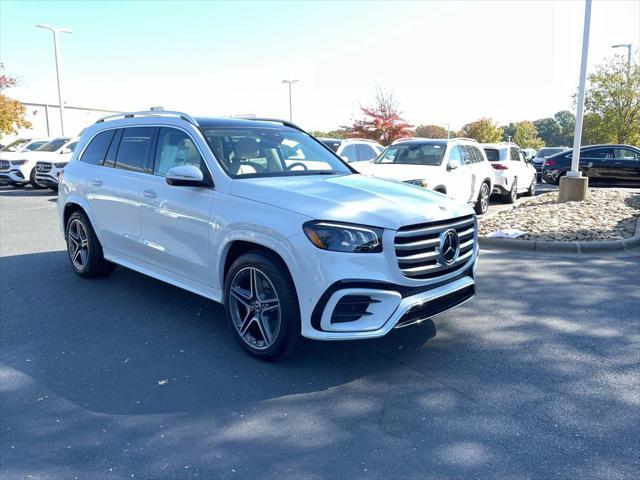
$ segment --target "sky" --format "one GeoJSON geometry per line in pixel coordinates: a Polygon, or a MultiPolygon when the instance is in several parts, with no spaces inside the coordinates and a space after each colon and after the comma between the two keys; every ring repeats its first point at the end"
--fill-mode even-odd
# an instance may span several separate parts
{"type": "MultiPolygon", "coordinates": [[[[44,23],[73,30],[73,34],[61,34],[62,84],[65,104],[116,110],[142,110],[159,105],[197,115],[220,116],[250,114],[267,117],[288,118],[288,90],[282,79],[299,79],[293,88],[293,120],[308,130],[329,130],[351,122],[359,113],[359,106],[372,103],[377,86],[393,93],[406,120],[413,124],[448,124],[452,130],[481,117],[490,117],[500,123],[547,117],[562,109],[573,109],[572,96],[578,85],[584,9],[584,0],[462,1],[248,2],[200,1],[30,1],[0,0],[0,59],[7,73],[19,78],[20,86],[5,93],[22,101],[58,104],[52,34],[34,25],[44,23]]],[[[590,72],[609,55],[627,52],[610,46],[620,43],[633,43],[636,57],[640,39],[640,0],[595,0],[593,4],[588,68],[590,72]]]]}

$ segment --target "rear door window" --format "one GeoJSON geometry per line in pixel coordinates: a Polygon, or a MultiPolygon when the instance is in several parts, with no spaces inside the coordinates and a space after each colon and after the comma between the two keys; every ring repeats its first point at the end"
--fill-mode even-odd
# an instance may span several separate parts
{"type": "Polygon", "coordinates": [[[110,145],[115,132],[115,130],[107,130],[97,134],[90,142],[82,154],[80,161],[94,165],[102,165],[110,145]]]}
{"type": "Polygon", "coordinates": [[[144,172],[149,158],[153,136],[155,128],[151,127],[132,127],[130,128],[124,128],[116,156],[115,168],[140,172],[144,172]]]}

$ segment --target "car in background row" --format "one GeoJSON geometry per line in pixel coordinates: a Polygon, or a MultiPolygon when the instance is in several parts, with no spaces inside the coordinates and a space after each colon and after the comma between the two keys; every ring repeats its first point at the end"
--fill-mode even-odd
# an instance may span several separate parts
{"type": "Polygon", "coordinates": [[[482,214],[487,211],[494,182],[493,171],[482,149],[477,141],[465,138],[439,139],[412,138],[398,140],[388,147],[373,161],[361,169],[362,173],[383,178],[397,180],[433,190],[455,199],[462,203],[473,205],[477,214],[482,214]]]}
{"type": "Polygon", "coordinates": [[[35,179],[37,184],[41,187],[57,191],[58,187],[59,177],[64,168],[70,160],[73,152],[78,142],[78,137],[67,141],[63,144],[59,146],[59,142],[53,141],[36,151],[31,155],[32,161],[36,161],[35,168],[35,179]]]}
{"type": "Polygon", "coordinates": [[[527,161],[531,161],[537,154],[538,153],[536,149],[530,148],[523,148],[522,151],[527,161]]]}
{"type": "Polygon", "coordinates": [[[322,138],[317,138],[324,144],[332,150],[339,156],[357,169],[359,164],[369,162],[376,158],[385,148],[375,141],[366,139],[344,139],[322,138]]]}
{"type": "Polygon", "coordinates": [[[509,203],[514,203],[519,194],[534,195],[537,181],[536,169],[527,161],[522,150],[514,143],[503,142],[494,144],[482,144],[484,151],[494,171],[494,177],[495,181],[492,193],[500,194],[504,200],[509,203]]]}
{"type": "MultiPolygon", "coordinates": [[[[640,149],[634,146],[619,144],[606,144],[602,145],[583,146],[580,151],[579,169],[583,176],[589,177],[589,185],[600,184],[631,186],[640,186],[640,149]]],[[[561,178],[571,169],[573,150],[568,150],[547,158],[542,168],[542,178],[544,182],[558,185],[561,178]]]]}
{"type": "Polygon", "coordinates": [[[564,151],[568,149],[568,147],[560,146],[558,147],[543,147],[532,160],[532,164],[536,170],[539,180],[541,177],[542,169],[545,159],[551,156],[564,151]]]}
{"type": "Polygon", "coordinates": [[[9,184],[15,187],[23,186],[30,183],[37,188],[38,186],[35,181],[35,163],[30,160],[32,153],[45,146],[52,140],[45,138],[32,139],[19,139],[6,146],[0,153],[0,184],[9,184]]]}

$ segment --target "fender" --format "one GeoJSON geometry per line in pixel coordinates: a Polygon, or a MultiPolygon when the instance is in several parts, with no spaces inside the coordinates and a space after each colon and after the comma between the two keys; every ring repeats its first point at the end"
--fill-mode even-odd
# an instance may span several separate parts
{"type": "Polygon", "coordinates": [[[64,236],[66,225],[64,225],[64,212],[68,204],[75,204],[80,206],[84,210],[90,221],[96,235],[101,244],[103,244],[103,240],[101,237],[100,229],[94,212],[88,201],[84,198],[76,194],[70,194],[65,198],[63,207],[59,209],[59,215],[60,227],[64,236]]]}
{"type": "Polygon", "coordinates": [[[254,230],[237,230],[233,229],[224,234],[215,251],[215,258],[217,258],[217,274],[221,292],[224,287],[224,268],[226,260],[231,244],[235,241],[243,241],[256,244],[269,249],[279,255],[287,267],[295,285],[296,278],[300,276],[300,271],[299,264],[292,253],[295,249],[292,245],[288,245],[288,239],[284,238],[280,240],[254,230]]]}

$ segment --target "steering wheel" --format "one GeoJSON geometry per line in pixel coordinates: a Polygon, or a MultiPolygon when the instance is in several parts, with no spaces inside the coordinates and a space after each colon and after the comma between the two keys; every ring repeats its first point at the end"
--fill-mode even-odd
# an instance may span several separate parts
{"type": "Polygon", "coordinates": [[[308,169],[307,165],[301,162],[295,162],[287,166],[287,170],[291,171],[294,167],[298,166],[302,166],[304,171],[307,171],[308,169]]]}

